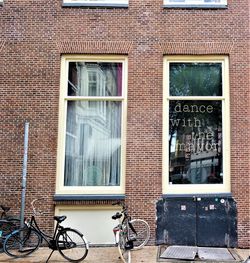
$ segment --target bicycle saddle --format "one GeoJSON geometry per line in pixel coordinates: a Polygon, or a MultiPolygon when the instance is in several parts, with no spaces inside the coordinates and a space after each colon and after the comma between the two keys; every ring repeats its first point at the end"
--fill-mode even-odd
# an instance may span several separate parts
{"type": "Polygon", "coordinates": [[[54,220],[55,220],[59,223],[63,222],[67,217],[65,216],[54,216],[54,220]]]}
{"type": "Polygon", "coordinates": [[[6,207],[2,205],[1,206],[2,210],[6,212],[8,212],[10,209],[10,207],[6,207]]]}
{"type": "Polygon", "coordinates": [[[122,217],[122,214],[118,212],[116,214],[112,216],[112,219],[116,220],[117,219],[122,217]]]}

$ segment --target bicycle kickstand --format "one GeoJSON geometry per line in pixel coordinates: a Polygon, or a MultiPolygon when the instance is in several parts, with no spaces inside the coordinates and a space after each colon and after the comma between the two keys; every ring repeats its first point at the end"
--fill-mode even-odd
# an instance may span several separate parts
{"type": "Polygon", "coordinates": [[[52,250],[52,251],[46,261],[46,263],[48,263],[48,262],[52,255],[55,250],[52,250]]]}

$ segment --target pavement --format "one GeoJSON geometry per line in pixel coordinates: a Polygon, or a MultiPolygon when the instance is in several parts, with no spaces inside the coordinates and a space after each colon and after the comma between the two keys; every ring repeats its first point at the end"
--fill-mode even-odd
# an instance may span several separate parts
{"type": "MultiPolygon", "coordinates": [[[[81,262],[86,263],[123,263],[119,258],[119,253],[116,247],[90,247],[87,257],[81,262]]],[[[34,263],[45,263],[49,255],[51,250],[43,247],[39,249],[31,255],[21,259],[15,259],[10,257],[3,253],[0,254],[0,263],[13,263],[17,262],[34,263]]],[[[132,254],[132,263],[157,263],[163,261],[157,261],[158,246],[147,246],[142,249],[137,251],[132,251],[131,256],[132,254]]],[[[239,255],[241,260],[236,262],[244,262],[249,257],[250,251],[249,249],[234,249],[238,256],[239,255]]],[[[49,261],[49,263],[60,263],[67,262],[59,253],[55,251],[49,261]]],[[[170,262],[188,262],[186,261],[178,261],[167,261],[170,262]]],[[[215,263],[215,262],[208,261],[206,263],[215,263]]],[[[221,263],[217,260],[216,263],[221,263]]],[[[193,261],[187,261],[190,263],[193,261]]],[[[205,263],[207,261],[201,261],[205,263]]],[[[233,261],[229,261],[232,263],[233,261]]]]}

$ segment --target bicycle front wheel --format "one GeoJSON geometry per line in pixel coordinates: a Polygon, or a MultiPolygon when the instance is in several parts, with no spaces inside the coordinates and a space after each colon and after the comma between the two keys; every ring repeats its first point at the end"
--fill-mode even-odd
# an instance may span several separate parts
{"type": "Polygon", "coordinates": [[[123,231],[119,231],[118,233],[117,231],[117,235],[119,235],[119,237],[115,239],[118,240],[119,240],[118,243],[118,250],[121,258],[124,263],[131,263],[131,251],[130,249],[126,249],[126,239],[123,233],[121,232],[123,231]]]}
{"type": "Polygon", "coordinates": [[[66,260],[73,262],[78,262],[82,260],[87,256],[88,252],[88,244],[86,238],[80,233],[76,230],[72,229],[64,229],[58,233],[56,239],[56,245],[59,252],[66,260]]]}
{"type": "Polygon", "coordinates": [[[143,247],[148,243],[150,236],[150,228],[147,222],[141,219],[134,219],[130,221],[130,225],[131,223],[133,227],[136,232],[136,234],[133,232],[131,228],[129,228],[129,238],[134,237],[136,240],[133,242],[134,244],[133,250],[137,250],[142,248],[143,247]]]}
{"type": "Polygon", "coordinates": [[[11,257],[20,258],[24,257],[32,253],[36,250],[37,250],[40,245],[41,241],[41,237],[40,236],[37,232],[32,229],[26,227],[15,231],[6,238],[4,242],[4,252],[11,257]]]}

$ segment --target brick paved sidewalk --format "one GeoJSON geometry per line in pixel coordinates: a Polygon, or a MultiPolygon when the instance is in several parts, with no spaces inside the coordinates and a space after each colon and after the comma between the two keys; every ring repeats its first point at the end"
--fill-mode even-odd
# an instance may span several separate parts
{"type": "MultiPolygon", "coordinates": [[[[83,262],[86,263],[123,263],[119,258],[119,253],[116,247],[100,247],[96,248],[90,247],[89,251],[87,256],[83,262]]],[[[0,254],[0,262],[11,263],[11,262],[40,263],[44,263],[50,254],[51,250],[44,248],[40,248],[31,255],[22,259],[14,259],[4,254],[5,253],[0,254]]],[[[154,263],[158,261],[156,261],[157,253],[157,247],[147,247],[142,250],[138,251],[132,251],[132,262],[135,263],[143,262],[144,263],[154,263]]],[[[49,263],[54,263],[69,262],[63,258],[59,253],[55,251],[49,261],[49,263]]]]}
{"type": "MultiPolygon", "coordinates": [[[[116,247],[103,247],[95,248],[91,247],[88,254],[83,263],[123,263],[119,258],[119,254],[116,247]]],[[[0,254],[0,263],[13,263],[17,262],[34,263],[44,263],[50,254],[50,250],[46,248],[41,248],[35,252],[31,255],[22,259],[14,259],[8,256],[3,253],[0,254]]],[[[140,250],[132,252],[132,263],[157,263],[157,255],[158,247],[154,246],[148,246],[140,250]]],[[[58,263],[69,262],[62,258],[62,257],[59,253],[55,251],[48,263],[58,263]]],[[[237,249],[237,254],[240,255],[242,259],[246,259],[249,254],[249,250],[246,249],[242,250],[237,249]]],[[[181,262],[186,262],[184,261],[178,261],[181,262]]]]}

